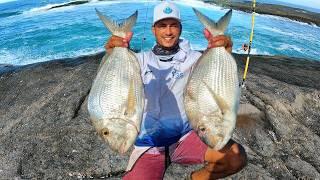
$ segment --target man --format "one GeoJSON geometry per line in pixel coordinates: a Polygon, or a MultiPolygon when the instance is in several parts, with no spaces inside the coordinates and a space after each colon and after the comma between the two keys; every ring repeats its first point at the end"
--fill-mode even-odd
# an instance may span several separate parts
{"type": "MultiPolygon", "coordinates": [[[[124,175],[123,179],[142,179],[151,180],[162,179],[166,169],[170,162],[184,164],[194,164],[205,163],[205,166],[201,169],[192,173],[188,178],[193,179],[215,179],[225,177],[235,173],[242,169],[246,163],[246,154],[243,147],[232,140],[220,151],[215,151],[204,144],[192,129],[189,123],[184,109],[183,100],[183,92],[194,65],[201,55],[201,53],[190,49],[189,41],[179,39],[181,34],[182,29],[179,9],[174,4],[165,1],[161,3],[154,8],[154,15],[152,31],[156,39],[157,44],[149,51],[136,54],[140,65],[142,79],[144,84],[145,100],[145,110],[143,116],[141,127],[141,131],[136,140],[134,149],[130,157],[126,174],[124,175]]],[[[232,41],[227,37],[222,35],[214,37],[205,29],[204,34],[208,42],[208,48],[220,47],[221,46],[225,47],[227,51],[231,53],[232,47],[232,41]]],[[[109,39],[105,47],[109,55],[114,47],[128,47],[132,35],[132,31],[124,38],[113,36],[109,39]]]]}

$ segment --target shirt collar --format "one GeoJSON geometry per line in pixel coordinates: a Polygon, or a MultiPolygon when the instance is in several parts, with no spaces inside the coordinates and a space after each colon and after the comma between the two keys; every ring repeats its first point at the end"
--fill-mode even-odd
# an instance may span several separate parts
{"type": "Polygon", "coordinates": [[[178,62],[184,62],[186,58],[187,54],[190,50],[190,45],[189,41],[184,39],[180,39],[179,42],[179,44],[180,50],[176,53],[172,55],[165,56],[155,55],[159,57],[159,59],[165,60],[164,61],[164,62],[168,61],[169,63],[169,61],[173,63],[178,62]],[[171,59],[173,60],[170,60],[171,59]]]}

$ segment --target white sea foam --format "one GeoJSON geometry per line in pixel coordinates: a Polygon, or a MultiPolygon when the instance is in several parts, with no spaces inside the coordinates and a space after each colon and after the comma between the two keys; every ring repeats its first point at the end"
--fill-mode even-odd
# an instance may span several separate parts
{"type": "Polygon", "coordinates": [[[1,4],[9,2],[15,1],[17,0],[0,0],[0,4],[1,4]]]}
{"type": "MultiPolygon", "coordinates": [[[[275,55],[271,53],[270,52],[261,50],[256,48],[252,48],[250,52],[250,54],[259,55],[275,55]]],[[[240,48],[238,49],[233,49],[233,50],[232,52],[240,54],[245,54],[249,53],[246,51],[242,51],[244,50],[240,48]]]]}
{"type": "Polygon", "coordinates": [[[139,4],[146,3],[153,3],[158,1],[156,0],[126,0],[110,1],[97,1],[93,0],[86,4],[82,4],[85,6],[89,6],[104,5],[116,4],[123,3],[141,3],[139,4]]]}
{"type": "Polygon", "coordinates": [[[28,13],[33,12],[46,11],[56,6],[61,6],[69,3],[60,3],[58,4],[50,4],[40,7],[33,8],[28,11],[25,12],[28,13]]]}
{"type": "MultiPolygon", "coordinates": [[[[93,4],[97,3],[104,4],[114,4],[123,2],[125,1],[104,1],[92,0],[87,3],[76,5],[68,5],[69,4],[72,2],[76,2],[77,1],[73,1],[62,3],[48,4],[44,6],[40,7],[33,8],[27,11],[23,12],[23,14],[32,14],[41,12],[58,11],[63,11],[67,10],[72,9],[76,6],[79,6],[87,4],[93,4]],[[53,7],[56,7],[57,6],[61,6],[63,7],[56,8],[53,7]],[[66,7],[63,5],[67,5],[66,7]]],[[[130,2],[129,0],[128,2],[130,2]]]]}
{"type": "Polygon", "coordinates": [[[197,0],[176,0],[178,1],[174,1],[178,4],[185,6],[190,6],[195,8],[208,9],[209,9],[217,11],[221,11],[222,9],[222,8],[213,4],[205,3],[201,1],[197,0]]]}
{"type": "Polygon", "coordinates": [[[276,49],[281,51],[284,50],[293,50],[299,52],[303,52],[303,49],[295,45],[289,44],[282,44],[277,48],[276,49]]]}
{"type": "Polygon", "coordinates": [[[67,58],[71,58],[80,56],[89,55],[104,51],[104,50],[103,46],[99,48],[86,48],[75,51],[65,52],[50,54],[49,54],[45,56],[39,56],[30,53],[30,49],[25,48],[14,51],[10,51],[6,49],[0,49],[0,64],[24,65],[53,60],[58,59],[67,58]]]}
{"type": "Polygon", "coordinates": [[[259,48],[252,48],[250,53],[253,54],[258,55],[256,54],[263,55],[272,55],[270,52],[258,49],[259,48]]]}
{"type": "Polygon", "coordinates": [[[15,66],[16,62],[16,56],[12,53],[6,49],[0,49],[0,64],[14,64],[15,66]]]}
{"type": "Polygon", "coordinates": [[[315,37],[312,33],[308,33],[294,30],[290,29],[289,30],[291,31],[285,31],[288,29],[279,29],[275,27],[263,26],[259,27],[264,30],[272,32],[278,34],[282,35],[289,36],[294,39],[300,39],[298,40],[304,39],[302,40],[312,41],[316,42],[318,38],[319,37],[315,37]]]}
{"type": "Polygon", "coordinates": [[[191,45],[191,49],[196,50],[205,50],[206,48],[206,46],[198,44],[191,44],[190,47],[191,45]]]}
{"type": "Polygon", "coordinates": [[[296,36],[297,34],[292,32],[291,30],[291,32],[287,32],[284,30],[276,28],[277,27],[262,26],[261,28],[265,30],[273,32],[279,34],[290,36],[296,36]]]}
{"type": "Polygon", "coordinates": [[[320,28],[320,27],[317,26],[313,24],[308,24],[308,23],[295,20],[289,19],[291,18],[284,17],[273,15],[262,14],[256,13],[256,16],[261,16],[259,17],[267,18],[279,21],[284,21],[293,23],[305,26],[309,26],[313,27],[316,26],[318,28],[320,28]]]}
{"type": "Polygon", "coordinates": [[[29,9],[31,10],[25,11],[21,14],[24,15],[28,17],[28,16],[32,16],[39,15],[45,13],[52,13],[64,11],[70,10],[74,8],[74,6],[69,6],[57,8],[51,9],[52,8],[58,5],[62,5],[67,3],[64,3],[60,4],[49,4],[45,6],[35,8],[29,9]]]}

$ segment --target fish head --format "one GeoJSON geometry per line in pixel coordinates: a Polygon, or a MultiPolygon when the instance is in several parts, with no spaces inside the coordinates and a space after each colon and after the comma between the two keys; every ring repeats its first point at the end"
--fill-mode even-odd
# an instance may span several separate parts
{"type": "Polygon", "coordinates": [[[202,141],[206,144],[211,148],[215,150],[219,150],[221,149],[227,144],[231,137],[234,129],[235,127],[235,118],[233,119],[228,115],[222,114],[221,112],[217,112],[216,114],[208,116],[204,116],[199,123],[196,130],[198,135],[202,141]]]}
{"type": "Polygon", "coordinates": [[[98,131],[103,140],[109,145],[111,149],[122,154],[123,154],[128,151],[131,146],[133,145],[138,134],[138,132],[136,126],[129,121],[124,119],[118,118],[112,118],[114,119],[109,119],[105,121],[108,122],[108,123],[101,127],[98,131]]]}

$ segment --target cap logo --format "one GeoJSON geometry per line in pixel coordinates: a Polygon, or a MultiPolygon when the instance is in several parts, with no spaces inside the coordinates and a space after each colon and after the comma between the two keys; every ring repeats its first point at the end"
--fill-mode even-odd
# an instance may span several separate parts
{"type": "Polygon", "coordinates": [[[166,7],[163,11],[165,14],[169,14],[173,11],[170,7],[166,7]]]}

